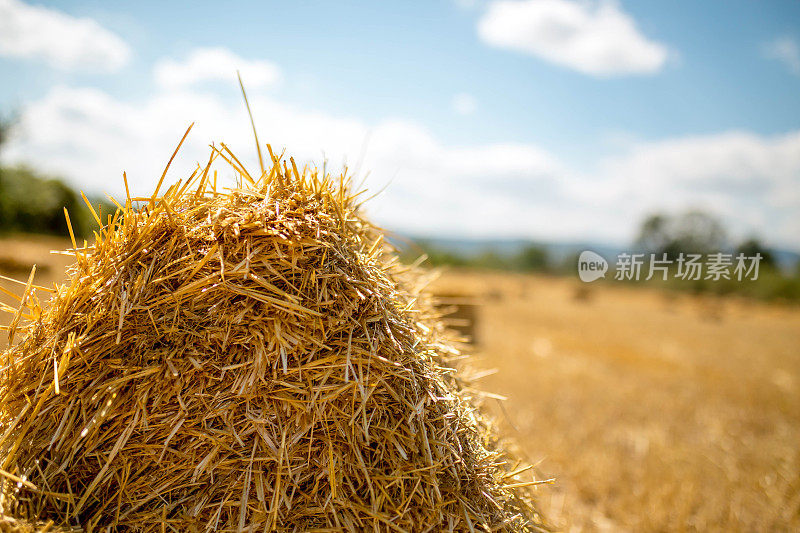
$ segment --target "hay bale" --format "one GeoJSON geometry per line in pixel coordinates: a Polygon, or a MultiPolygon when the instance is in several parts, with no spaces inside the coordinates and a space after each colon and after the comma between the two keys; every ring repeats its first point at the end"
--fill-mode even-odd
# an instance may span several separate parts
{"type": "Polygon", "coordinates": [[[39,527],[35,524],[31,524],[25,521],[21,521],[11,517],[0,516],[0,532],[5,533],[41,533],[48,530],[44,529],[48,526],[39,527]]]}
{"type": "Polygon", "coordinates": [[[442,337],[443,328],[411,272],[363,217],[347,180],[298,169],[272,155],[272,167],[253,179],[229,152],[215,151],[241,175],[241,187],[220,193],[208,166],[160,196],[128,200],[97,234],[93,246],[74,248],[76,262],[46,308],[40,308],[28,282],[20,311],[30,322],[8,328],[22,340],[4,353],[0,385],[0,511],[23,521],[51,520],[59,526],[108,531],[335,531],[539,530],[542,521],[530,501],[535,480],[521,478],[519,462],[503,450],[488,421],[477,409],[478,398],[447,364],[457,353],[442,337]]]}
{"type": "Polygon", "coordinates": [[[10,516],[4,516],[0,515],[0,533],[69,533],[73,530],[61,528],[57,526],[51,521],[42,522],[42,521],[33,523],[25,520],[21,520],[10,516]]]}
{"type": "Polygon", "coordinates": [[[434,292],[434,305],[440,311],[443,323],[449,328],[455,331],[464,342],[474,345],[479,345],[478,327],[480,304],[480,300],[475,294],[450,292],[434,292]]]}

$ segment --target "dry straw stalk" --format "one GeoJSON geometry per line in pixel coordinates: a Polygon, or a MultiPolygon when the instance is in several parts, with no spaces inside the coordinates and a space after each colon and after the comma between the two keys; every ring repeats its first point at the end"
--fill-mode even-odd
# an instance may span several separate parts
{"type": "Polygon", "coordinates": [[[50,303],[41,308],[30,279],[10,334],[22,338],[4,353],[0,375],[0,480],[4,531],[64,530],[109,531],[538,531],[542,523],[530,500],[535,480],[521,478],[520,464],[501,448],[473,393],[450,362],[459,352],[445,337],[414,270],[401,264],[381,233],[361,216],[359,199],[344,176],[334,178],[270,154],[271,165],[253,178],[224,144],[187,180],[146,198],[130,198],[105,220],[91,245],[75,246],[69,282],[56,288],[50,303]],[[224,159],[239,176],[239,187],[217,191],[214,159],[224,159]]]}

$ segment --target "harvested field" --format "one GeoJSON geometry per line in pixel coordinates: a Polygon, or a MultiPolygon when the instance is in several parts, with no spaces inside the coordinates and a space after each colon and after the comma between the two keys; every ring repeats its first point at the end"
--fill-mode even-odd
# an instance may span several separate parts
{"type": "Polygon", "coordinates": [[[438,283],[438,291],[465,290],[484,295],[477,331],[484,364],[499,371],[485,380],[484,388],[507,395],[505,430],[520,442],[531,461],[541,461],[542,472],[558,480],[550,490],[550,514],[568,530],[592,531],[791,531],[800,526],[800,309],[729,299],[710,299],[638,289],[585,285],[576,280],[502,274],[449,272],[438,283]]]}

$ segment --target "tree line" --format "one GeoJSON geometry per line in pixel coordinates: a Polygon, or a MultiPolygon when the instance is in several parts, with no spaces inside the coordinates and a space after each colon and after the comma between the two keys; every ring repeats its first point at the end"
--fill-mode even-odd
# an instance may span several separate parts
{"type": "MultiPolygon", "coordinates": [[[[73,229],[77,236],[85,237],[90,235],[96,224],[81,195],[61,179],[44,175],[25,165],[0,165],[0,234],[20,232],[68,236],[68,230],[64,213],[64,208],[68,209],[73,229]]],[[[11,135],[14,122],[12,118],[0,115],[0,157],[11,135]]],[[[93,205],[104,212],[113,212],[113,204],[98,198],[91,198],[93,205]]]]}

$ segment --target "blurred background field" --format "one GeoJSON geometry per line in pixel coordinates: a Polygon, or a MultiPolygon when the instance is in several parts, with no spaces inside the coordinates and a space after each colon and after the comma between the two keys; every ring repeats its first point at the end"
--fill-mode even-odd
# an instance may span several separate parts
{"type": "Polygon", "coordinates": [[[800,390],[800,309],[789,306],[759,304],[730,297],[701,296],[606,286],[587,287],[572,279],[482,272],[451,272],[440,279],[438,289],[465,288],[480,296],[477,351],[483,364],[498,371],[485,380],[485,388],[509,397],[504,410],[497,411],[507,433],[517,439],[531,460],[541,461],[540,468],[557,479],[556,485],[543,491],[551,513],[565,529],[579,531],[789,531],[800,527],[800,390]]]}
{"type": "MultiPolygon", "coordinates": [[[[488,405],[500,421],[503,433],[515,441],[529,460],[538,462],[541,473],[557,481],[541,490],[542,504],[555,524],[567,531],[791,531],[800,527],[800,357],[800,308],[794,305],[765,303],[733,296],[697,295],[608,284],[588,286],[571,277],[483,270],[449,269],[431,286],[436,294],[460,296],[474,306],[472,318],[477,368],[497,370],[480,382],[480,388],[508,397],[502,404],[490,399],[488,405]]],[[[0,274],[25,280],[32,264],[37,263],[36,283],[44,286],[62,280],[69,256],[50,254],[50,249],[67,249],[69,241],[53,237],[18,235],[0,239],[0,274]]],[[[1,286],[18,294],[22,287],[3,280],[1,286]]],[[[2,301],[14,306],[14,300],[3,294],[2,301]]]]}
{"type": "MultiPolygon", "coordinates": [[[[543,506],[557,527],[570,531],[800,531],[800,21],[800,3],[791,1],[634,2],[630,0],[483,0],[266,4],[244,0],[224,6],[202,1],[190,6],[148,2],[112,5],[98,1],[0,0],[0,212],[0,275],[24,281],[36,263],[36,284],[60,283],[71,257],[48,252],[70,247],[62,208],[68,208],[79,243],[92,237],[93,219],[80,192],[104,217],[114,209],[107,193],[124,198],[123,170],[134,196],[151,193],[186,126],[196,124],[165,177],[171,184],[205,163],[209,143],[226,142],[249,169],[259,165],[236,73],[242,74],[261,140],[305,163],[336,172],[344,168],[374,196],[366,205],[367,216],[386,229],[407,263],[425,255],[425,267],[444,269],[432,287],[472,342],[477,367],[497,370],[481,386],[508,399],[488,402],[507,434],[554,484],[541,488],[543,506]],[[671,267],[668,280],[614,281],[614,258],[625,252],[677,258],[681,253],[761,255],[758,280],[680,280],[671,267]],[[575,270],[579,252],[594,250],[611,263],[606,279],[581,284],[575,270]]],[[[0,287],[18,294],[23,286],[3,278],[0,287]]],[[[222,171],[219,184],[232,185],[234,177],[222,171]]],[[[15,307],[14,297],[0,292],[1,302],[15,307]]]]}

